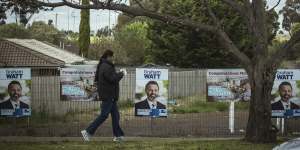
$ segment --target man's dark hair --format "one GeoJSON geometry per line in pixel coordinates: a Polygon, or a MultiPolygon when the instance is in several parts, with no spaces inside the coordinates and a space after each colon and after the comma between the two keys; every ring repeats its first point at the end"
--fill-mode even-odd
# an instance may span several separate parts
{"type": "Polygon", "coordinates": [[[8,89],[10,89],[10,87],[14,84],[16,84],[20,86],[22,90],[22,87],[19,81],[13,80],[15,81],[11,81],[8,85],[8,89]]]}
{"type": "Polygon", "coordinates": [[[147,87],[152,84],[153,85],[157,85],[157,86],[159,90],[159,86],[157,82],[155,81],[149,81],[145,86],[145,90],[149,88],[147,87]]]}
{"type": "Polygon", "coordinates": [[[285,82],[281,82],[280,86],[279,84],[279,89],[277,90],[279,90],[284,86],[290,86],[292,90],[292,84],[291,86],[290,82],[284,81],[285,82]]]}
{"type": "Polygon", "coordinates": [[[106,50],[105,50],[102,56],[101,57],[101,58],[105,58],[105,59],[109,57],[111,57],[115,54],[114,53],[112,50],[108,49],[106,50]]]}

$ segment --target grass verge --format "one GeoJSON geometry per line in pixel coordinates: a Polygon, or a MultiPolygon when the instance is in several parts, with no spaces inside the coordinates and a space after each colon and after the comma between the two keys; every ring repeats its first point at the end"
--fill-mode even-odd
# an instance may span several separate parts
{"type": "Polygon", "coordinates": [[[200,141],[195,140],[191,141],[127,141],[120,143],[116,143],[104,141],[102,142],[91,142],[87,143],[79,142],[57,142],[35,143],[10,143],[12,142],[6,143],[0,143],[0,147],[2,147],[8,150],[64,150],[62,149],[71,150],[113,150],[117,149],[124,150],[142,150],[140,149],[147,150],[254,150],[252,149],[259,150],[263,150],[272,149],[276,144],[256,144],[245,142],[240,140],[208,141],[200,141]]]}

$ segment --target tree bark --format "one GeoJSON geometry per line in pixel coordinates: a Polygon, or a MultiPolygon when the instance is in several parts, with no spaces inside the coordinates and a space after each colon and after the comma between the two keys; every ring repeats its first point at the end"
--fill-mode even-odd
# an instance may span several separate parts
{"type": "Polygon", "coordinates": [[[276,131],[274,131],[272,127],[271,116],[271,92],[273,85],[276,72],[276,68],[271,67],[273,66],[267,67],[261,62],[259,62],[253,67],[252,72],[247,72],[251,83],[251,96],[248,122],[247,126],[245,139],[248,141],[257,143],[276,142],[276,131]]]}

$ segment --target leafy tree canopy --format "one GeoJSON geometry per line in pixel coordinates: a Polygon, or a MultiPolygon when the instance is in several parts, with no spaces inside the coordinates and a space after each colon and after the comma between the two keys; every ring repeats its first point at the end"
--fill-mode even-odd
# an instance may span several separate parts
{"type": "Polygon", "coordinates": [[[127,65],[139,65],[143,64],[146,60],[145,59],[145,53],[149,47],[150,41],[147,37],[148,24],[143,22],[133,22],[135,23],[128,24],[124,26],[120,29],[114,34],[116,42],[120,45],[120,50],[124,52],[125,53],[124,57],[128,59],[125,61],[127,65]]]}
{"type": "Polygon", "coordinates": [[[2,25],[0,27],[0,38],[13,38],[30,39],[34,39],[42,41],[46,41],[50,43],[58,45],[61,40],[62,42],[65,37],[65,33],[61,32],[53,26],[51,25],[49,25],[41,21],[37,21],[39,22],[33,22],[31,26],[30,25],[27,29],[22,25],[18,25],[15,23],[8,24],[2,25]]]}
{"type": "MultiPolygon", "coordinates": [[[[186,27],[181,27],[165,24],[159,21],[154,21],[150,23],[149,37],[153,43],[151,46],[152,49],[151,54],[156,63],[161,64],[166,64],[168,63],[175,66],[184,67],[210,67],[233,66],[237,66],[238,62],[228,51],[222,50],[224,48],[218,44],[215,35],[196,31],[197,30],[186,27]]],[[[192,0],[175,0],[161,1],[159,11],[166,14],[171,14],[183,18],[191,18],[192,20],[212,23],[207,14],[203,13],[206,9],[200,1],[192,0]]],[[[212,9],[216,10],[216,16],[222,16],[224,24],[223,28],[229,32],[234,41],[239,41],[238,45],[241,47],[249,42],[249,39],[246,35],[247,31],[244,26],[241,19],[235,12],[230,10],[226,5],[222,5],[216,2],[216,3],[211,4],[212,9]]]]}
{"type": "Polygon", "coordinates": [[[51,10],[47,8],[41,6],[36,3],[36,0],[1,0],[0,9],[0,20],[2,19],[6,19],[6,15],[5,12],[11,11],[11,13],[15,13],[19,18],[20,23],[21,23],[24,25],[26,25],[34,14],[39,12],[39,10],[51,10]]]}
{"type": "Polygon", "coordinates": [[[286,0],[285,6],[283,8],[280,12],[282,15],[283,13],[283,19],[282,26],[285,30],[290,31],[292,30],[292,27],[295,23],[300,22],[300,1],[298,0],[286,0]]]}
{"type": "Polygon", "coordinates": [[[110,36],[111,36],[113,31],[112,29],[111,29],[107,26],[104,27],[97,30],[96,36],[100,37],[103,36],[107,36],[105,37],[110,36]]]}
{"type": "Polygon", "coordinates": [[[63,32],[60,31],[52,25],[49,25],[41,21],[37,21],[39,22],[33,22],[31,26],[28,27],[28,29],[31,34],[31,38],[36,39],[41,41],[45,41],[58,45],[60,41],[62,41],[63,40],[65,36],[63,32]]]}
{"type": "Polygon", "coordinates": [[[31,37],[31,33],[22,25],[18,25],[15,23],[12,23],[10,24],[1,25],[0,28],[0,38],[15,38],[26,39],[31,37]]]}

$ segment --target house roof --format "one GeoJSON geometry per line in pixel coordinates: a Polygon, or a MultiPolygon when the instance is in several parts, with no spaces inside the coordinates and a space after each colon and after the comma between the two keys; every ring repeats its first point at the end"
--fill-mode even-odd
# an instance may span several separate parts
{"type": "Polygon", "coordinates": [[[3,66],[3,64],[6,66],[34,66],[38,67],[45,66],[62,66],[67,64],[71,64],[81,62],[83,62],[85,59],[77,55],[67,51],[45,43],[32,39],[3,39],[5,40],[0,40],[0,66],[3,66]]]}

